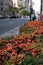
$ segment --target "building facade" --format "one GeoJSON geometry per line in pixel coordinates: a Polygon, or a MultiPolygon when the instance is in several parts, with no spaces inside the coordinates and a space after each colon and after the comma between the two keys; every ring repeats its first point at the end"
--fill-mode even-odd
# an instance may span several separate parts
{"type": "Polygon", "coordinates": [[[13,6],[15,7],[19,7],[17,8],[21,7],[22,7],[22,6],[27,8],[28,11],[29,9],[29,1],[31,0],[13,0],[13,6]]]}
{"type": "Polygon", "coordinates": [[[18,0],[13,0],[13,7],[18,7],[18,0]]]}
{"type": "Polygon", "coordinates": [[[30,8],[29,4],[30,0],[18,0],[22,2],[23,3],[19,3],[27,9],[25,10],[28,10],[29,12],[30,8]]]}
{"type": "Polygon", "coordinates": [[[0,15],[5,15],[3,14],[7,13],[7,8],[8,10],[9,6],[13,6],[13,1],[11,0],[0,0],[0,15]]]}
{"type": "Polygon", "coordinates": [[[26,10],[30,11],[29,1],[27,0],[25,2],[25,4],[26,10]]]}
{"type": "Polygon", "coordinates": [[[26,4],[25,3],[26,0],[17,0],[18,2],[18,7],[23,6],[24,8],[26,4]]]}

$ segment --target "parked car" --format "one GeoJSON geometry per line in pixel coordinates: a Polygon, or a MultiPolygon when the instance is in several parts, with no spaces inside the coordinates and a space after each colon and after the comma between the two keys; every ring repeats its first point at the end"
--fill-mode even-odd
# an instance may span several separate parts
{"type": "Polygon", "coordinates": [[[14,15],[13,15],[9,17],[10,19],[13,18],[18,18],[14,15]]]}
{"type": "Polygon", "coordinates": [[[3,17],[4,16],[0,15],[0,19],[3,19],[3,17]]]}

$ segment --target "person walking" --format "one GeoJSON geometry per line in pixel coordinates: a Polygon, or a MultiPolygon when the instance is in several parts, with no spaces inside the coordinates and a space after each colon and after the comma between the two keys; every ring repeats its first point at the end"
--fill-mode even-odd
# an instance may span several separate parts
{"type": "Polygon", "coordinates": [[[30,6],[30,21],[33,20],[37,19],[36,18],[34,8],[33,10],[32,6],[30,6]]]}
{"type": "Polygon", "coordinates": [[[32,6],[30,6],[30,22],[32,20],[33,10],[32,6]]]}
{"type": "Polygon", "coordinates": [[[42,14],[41,16],[40,14],[40,20],[42,20],[43,18],[42,14]]]}
{"type": "Polygon", "coordinates": [[[36,17],[35,12],[34,12],[32,20],[34,20],[32,21],[36,20],[36,17]]]}

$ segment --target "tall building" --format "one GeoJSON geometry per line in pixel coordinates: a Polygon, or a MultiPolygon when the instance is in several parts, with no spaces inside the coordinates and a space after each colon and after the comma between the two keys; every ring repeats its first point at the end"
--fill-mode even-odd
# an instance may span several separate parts
{"type": "Polygon", "coordinates": [[[19,7],[24,5],[23,0],[13,0],[13,7],[19,7]]]}
{"type": "Polygon", "coordinates": [[[26,9],[29,10],[29,0],[13,0],[13,6],[18,7],[18,8],[23,6],[24,7],[28,8],[26,9]]]}
{"type": "Polygon", "coordinates": [[[18,0],[18,5],[19,7],[22,6],[26,7],[26,9],[29,4],[29,0],[18,0]]]}
{"type": "Polygon", "coordinates": [[[2,14],[7,13],[7,8],[8,10],[9,6],[13,6],[13,1],[11,0],[0,0],[0,15],[4,15],[2,14]]]}
{"type": "Polygon", "coordinates": [[[18,7],[18,0],[13,0],[13,7],[18,7]]]}
{"type": "Polygon", "coordinates": [[[26,0],[25,2],[26,10],[30,11],[29,2],[29,0],[26,0]]]}
{"type": "Polygon", "coordinates": [[[22,6],[22,0],[17,0],[18,4],[17,3],[18,7],[20,7],[22,6]]]}

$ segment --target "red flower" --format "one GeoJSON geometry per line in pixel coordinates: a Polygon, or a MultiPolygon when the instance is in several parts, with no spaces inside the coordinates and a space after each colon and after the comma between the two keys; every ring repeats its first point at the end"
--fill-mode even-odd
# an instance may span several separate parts
{"type": "Polygon", "coordinates": [[[13,52],[12,51],[12,55],[15,55],[17,53],[13,52]]]}
{"type": "Polygon", "coordinates": [[[0,65],[2,65],[2,62],[0,60],[0,65]]]}
{"type": "Polygon", "coordinates": [[[19,37],[16,35],[14,35],[15,40],[17,38],[19,37]]]}
{"type": "Polygon", "coordinates": [[[35,51],[32,51],[32,55],[34,56],[36,54],[35,51]]]}
{"type": "Polygon", "coordinates": [[[12,55],[16,55],[16,53],[17,55],[16,50],[12,50],[12,55]]]}
{"type": "Polygon", "coordinates": [[[1,50],[0,50],[1,53],[3,51],[1,50]]]}
{"type": "Polygon", "coordinates": [[[11,51],[13,48],[9,46],[7,47],[7,51],[11,51]]]}
{"type": "Polygon", "coordinates": [[[5,47],[9,47],[13,45],[9,43],[5,45],[7,46],[5,47]]]}
{"type": "Polygon", "coordinates": [[[23,43],[17,45],[19,46],[17,47],[22,48],[23,47],[23,43]]]}
{"type": "Polygon", "coordinates": [[[2,54],[2,50],[0,50],[0,56],[2,54]]]}
{"type": "Polygon", "coordinates": [[[26,39],[28,40],[26,41],[30,43],[32,41],[30,39],[26,39]]]}
{"type": "Polygon", "coordinates": [[[3,39],[2,42],[4,43],[8,43],[8,41],[3,39]]]}
{"type": "Polygon", "coordinates": [[[43,26],[38,27],[41,29],[43,29],[43,26]]]}
{"type": "Polygon", "coordinates": [[[24,44],[25,48],[28,48],[28,44],[24,44]]]}

